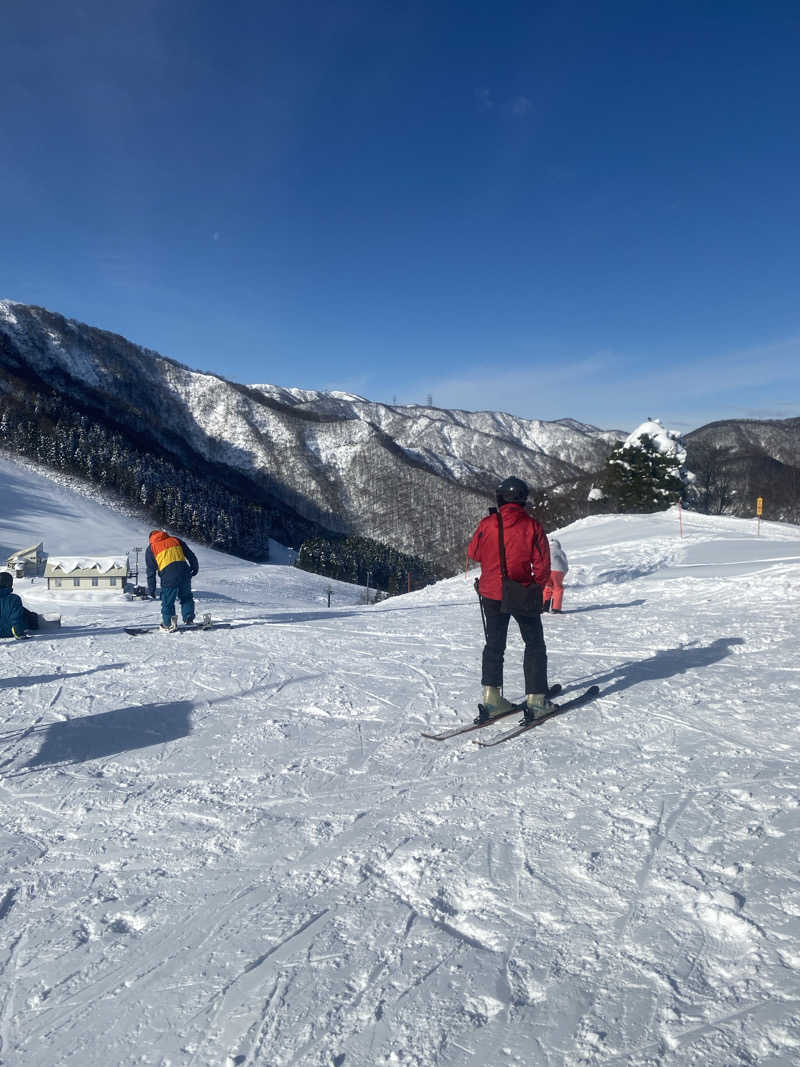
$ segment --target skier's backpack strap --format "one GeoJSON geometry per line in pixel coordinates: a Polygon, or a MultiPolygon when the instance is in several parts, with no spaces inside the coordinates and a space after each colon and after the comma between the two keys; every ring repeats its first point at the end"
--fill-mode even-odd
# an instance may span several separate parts
{"type": "Polygon", "coordinates": [[[499,539],[498,543],[500,558],[501,570],[501,574],[504,579],[508,577],[504,541],[504,533],[501,512],[497,509],[498,533],[499,539]]]}

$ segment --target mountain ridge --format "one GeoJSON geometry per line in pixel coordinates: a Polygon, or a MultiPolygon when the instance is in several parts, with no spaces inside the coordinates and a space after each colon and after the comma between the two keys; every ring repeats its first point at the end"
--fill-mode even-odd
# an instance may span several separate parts
{"type": "Polygon", "coordinates": [[[25,404],[25,383],[108,423],[114,430],[191,468],[197,465],[219,481],[230,477],[237,492],[253,498],[254,505],[287,509],[296,538],[302,535],[301,527],[371,537],[402,551],[455,566],[468,533],[492,499],[495,483],[511,470],[539,487],[578,478],[599,467],[619,434],[566,419],[551,423],[494,412],[462,412],[416,406],[387,405],[350,394],[245,385],[185,365],[121,337],[44,309],[9,301],[0,301],[0,365],[17,378],[17,402],[25,404]]]}
{"type": "Polygon", "coordinates": [[[701,501],[705,500],[707,510],[744,515],[755,513],[758,497],[762,498],[768,517],[793,522],[800,520],[800,417],[781,419],[730,419],[714,421],[685,435],[684,440],[687,451],[687,464],[697,475],[701,501]]]}
{"type": "MultiPolygon", "coordinates": [[[[0,442],[42,463],[102,482],[135,506],[149,508],[168,526],[226,550],[259,559],[270,538],[297,547],[308,537],[363,536],[452,572],[460,565],[467,536],[493,499],[495,484],[511,472],[525,479],[540,498],[543,491],[582,498],[590,482],[625,431],[606,430],[569,418],[546,421],[497,412],[382,403],[351,393],[240,383],[186,365],[118,335],[38,307],[2,300],[0,304],[0,413],[17,427],[16,435],[0,432],[0,442]],[[131,470],[113,472],[114,462],[131,470]]],[[[769,516],[793,520],[800,517],[800,420],[725,419],[710,423],[685,434],[689,468],[700,472],[701,509],[745,515],[754,510],[756,496],[766,497],[769,516]]]]}

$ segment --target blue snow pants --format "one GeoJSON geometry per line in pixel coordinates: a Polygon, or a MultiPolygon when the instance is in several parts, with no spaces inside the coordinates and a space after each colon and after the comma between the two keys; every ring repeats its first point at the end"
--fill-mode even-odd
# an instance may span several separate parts
{"type": "Polygon", "coordinates": [[[187,577],[176,586],[161,587],[161,600],[162,620],[164,625],[168,626],[175,611],[175,604],[177,598],[180,602],[182,618],[185,624],[193,621],[195,614],[195,605],[191,588],[191,578],[187,577]]]}

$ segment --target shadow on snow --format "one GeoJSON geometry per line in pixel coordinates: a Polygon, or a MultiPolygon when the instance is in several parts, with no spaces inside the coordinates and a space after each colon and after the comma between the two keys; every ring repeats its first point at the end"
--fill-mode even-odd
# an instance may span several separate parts
{"type": "Polygon", "coordinates": [[[166,743],[188,736],[191,732],[191,712],[194,706],[191,701],[175,701],[132,706],[46,725],[41,731],[43,738],[39,752],[24,765],[23,771],[64,763],[76,764],[166,743]]]}
{"type": "Polygon", "coordinates": [[[563,610],[562,614],[572,614],[602,610],[624,609],[625,608],[644,605],[647,601],[644,599],[638,599],[624,603],[617,603],[599,604],[582,607],[563,610]]]}
{"type": "Polygon", "coordinates": [[[127,667],[128,663],[114,663],[100,666],[82,671],[67,673],[60,673],[36,675],[23,675],[0,679],[0,690],[8,688],[19,688],[26,686],[45,684],[63,681],[67,679],[84,676],[108,670],[121,669],[127,667]]]}
{"type": "Polygon", "coordinates": [[[732,647],[746,643],[742,637],[720,637],[705,647],[683,647],[660,651],[647,659],[624,663],[599,676],[592,678],[593,683],[601,685],[601,696],[608,696],[625,690],[637,684],[648,681],[664,680],[697,669],[707,667],[722,660],[732,654],[732,647]],[[602,688],[605,682],[612,682],[607,688],[602,688]]]}

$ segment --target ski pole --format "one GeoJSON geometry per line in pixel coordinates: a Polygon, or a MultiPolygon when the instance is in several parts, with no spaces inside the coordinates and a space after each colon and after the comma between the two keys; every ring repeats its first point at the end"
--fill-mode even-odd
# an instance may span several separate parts
{"type": "Polygon", "coordinates": [[[482,598],[479,591],[479,579],[475,578],[474,587],[479,600],[482,622],[486,642],[488,643],[488,634],[486,622],[485,611],[482,598]]]}

